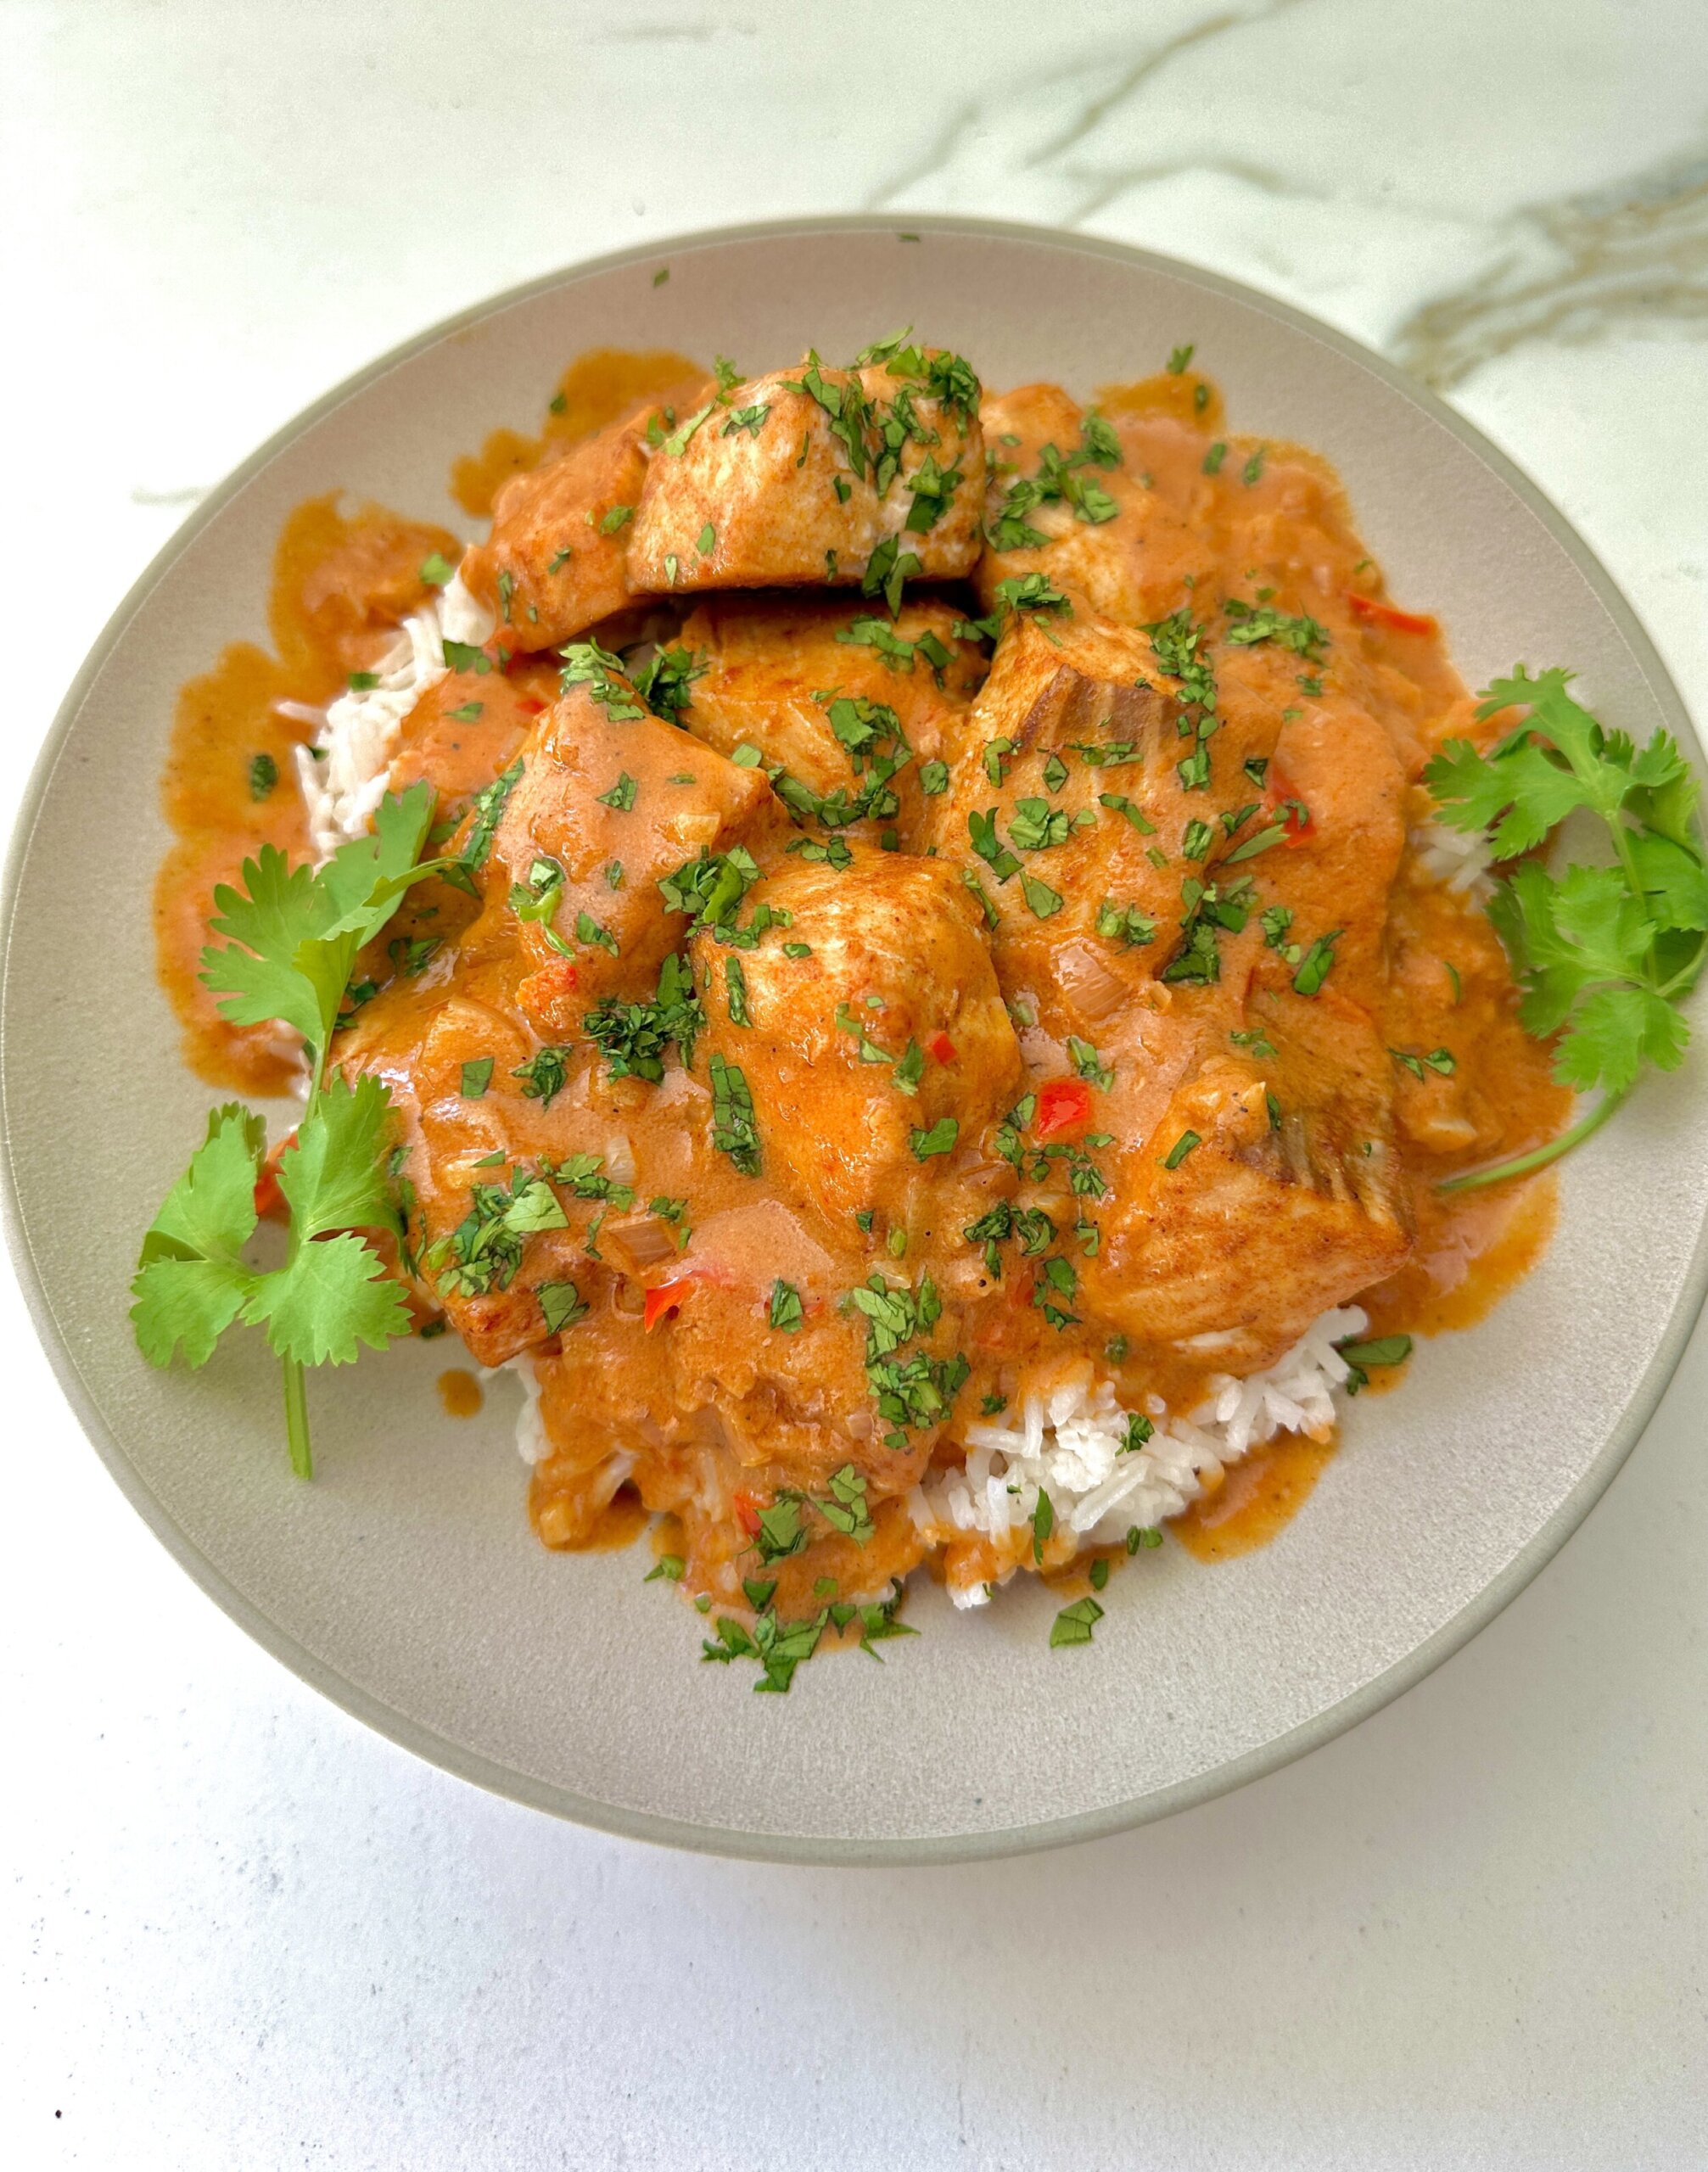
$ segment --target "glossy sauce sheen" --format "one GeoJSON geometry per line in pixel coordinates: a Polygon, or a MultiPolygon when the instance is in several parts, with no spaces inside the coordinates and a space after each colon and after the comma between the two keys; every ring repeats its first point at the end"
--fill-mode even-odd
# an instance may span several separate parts
{"type": "MultiPolygon", "coordinates": [[[[647,1234],[593,1240],[610,1285],[606,1306],[577,1330],[591,1362],[572,1375],[541,1368],[550,1454],[535,1470],[529,1505],[541,1538],[559,1548],[623,1543],[686,1488],[702,1446],[692,1426],[657,1449],[658,1487],[598,1480],[608,1440],[643,1423],[650,1397],[669,1398],[664,1352],[730,1332],[722,1317],[697,1318],[719,1285],[784,1274],[808,1293],[802,1332],[756,1346],[739,1459],[753,1474],[729,1536],[693,1540],[687,1587],[728,1587],[755,1509],[781,1484],[820,1486],[845,1450],[815,1459],[810,1426],[767,1431],[767,1364],[786,1368],[797,1406],[818,1375],[846,1404],[865,1393],[826,1290],[852,1287],[876,1267],[900,1279],[929,1265],[947,1289],[966,1271],[958,1229],[927,1227],[918,1190],[888,1203],[877,1223],[909,1235],[899,1260],[847,1228],[834,1234],[703,1145],[699,1094],[673,1066],[658,1088],[581,1070],[549,1109],[505,1092],[503,1141],[516,1159],[625,1133],[641,1166],[637,1212],[652,1195],[692,1196],[694,1236],[686,1256],[623,1253],[647,1234]],[[648,1326],[641,1317],[647,1293],[675,1279],[680,1300],[648,1326]]],[[[288,1089],[296,1058],[287,1039],[223,1022],[195,976],[212,893],[263,841],[307,855],[294,751],[314,728],[279,712],[280,703],[322,707],[386,649],[396,624],[428,596],[418,570],[429,554],[461,555],[457,538],[378,507],[342,511],[328,498],[300,507],[281,540],[268,613],[273,652],[236,644],[182,692],[162,795],[176,840],[156,883],[155,923],[161,978],[182,1022],[186,1061],[210,1083],[265,1094],[288,1089]],[[255,756],[274,763],[278,781],[257,797],[255,756]]],[[[1453,1075],[1398,1076],[1396,1104],[1418,1240],[1401,1271],[1362,1296],[1375,1333],[1441,1331],[1474,1321],[1536,1260],[1553,1225],[1551,1181],[1446,1199],[1432,1189],[1441,1173],[1536,1145],[1560,1128],[1569,1101],[1519,1026],[1505,960],[1484,915],[1423,880],[1408,859],[1390,895],[1382,956],[1369,984],[1389,1045],[1455,1052],[1453,1075]]],[[[1206,451],[1223,428],[1220,395],[1184,371],[1102,389],[1099,405],[1121,428],[1127,473],[1142,475],[1156,511],[1145,568],[1146,607],[1163,615],[1197,593],[1248,592],[1255,568],[1297,560],[1292,578],[1331,599],[1380,591],[1331,472],[1314,454],[1238,439],[1210,477],[1206,451]]],[[[466,1032],[430,1027],[446,1002],[441,970],[389,990],[357,1033],[361,1064],[455,1122],[478,1143],[487,1104],[456,1101],[459,1066],[496,1050],[503,1081],[531,1045],[492,1020],[511,1015],[519,972],[514,925],[441,897],[433,932],[462,937],[456,994],[477,1009],[466,1032]]],[[[393,783],[427,775],[454,815],[503,767],[557,691],[550,653],[476,677],[454,672],[425,697],[407,726],[393,783]],[[483,706],[478,728],[451,716],[474,698],[483,706]]],[[[1132,1407],[1148,1391],[1190,1409],[1212,1365],[1153,1346],[1111,1366],[1104,1327],[1049,1330],[1013,1267],[1003,1287],[966,1291],[971,1378],[960,1392],[963,1413],[1033,1366],[1089,1357],[1132,1407]]],[[[500,430],[453,468],[453,494],[472,514],[486,514],[501,484],[639,407],[703,378],[686,357],[597,350],[568,368],[536,435],[500,430]]],[[[1437,635],[1336,617],[1336,658],[1356,647],[1363,695],[1412,780],[1442,736],[1474,732],[1469,705],[1437,635]]],[[[1332,1442],[1285,1441],[1256,1452],[1179,1520],[1180,1536],[1201,1559],[1218,1559],[1263,1542],[1297,1510],[1331,1453],[1332,1442]]],[[[921,1550],[901,1501],[875,1502],[876,1533],[863,1548],[832,1533],[775,1567],[779,1616],[809,1614],[825,1581],[866,1589],[915,1565],[921,1550]]],[[[861,658],[814,630],[811,604],[793,622],[802,700],[861,658]]],[[[1329,793],[1343,702],[1330,675],[1301,730],[1299,763],[1321,762],[1329,793]]],[[[970,1535],[949,1548],[957,1579],[1002,1566],[988,1542],[970,1535]]],[[[934,729],[907,709],[926,690],[923,675],[877,686],[916,735],[934,729]]],[[[975,651],[957,650],[945,697],[965,704],[983,673],[975,651]]],[[[571,1207],[568,1246],[584,1275],[597,1208],[571,1207]]],[[[479,1384],[456,1371],[440,1381],[446,1410],[479,1408],[479,1384]]],[[[914,591],[897,630],[952,621],[914,591]]],[[[713,598],[696,618],[732,655],[713,598]]],[[[1335,999],[1363,1000],[1349,955],[1335,999]]],[[[740,680],[732,665],[723,712],[739,720],[740,680]]],[[[1309,588],[1285,607],[1332,613],[1309,588]]],[[[665,759],[693,767],[693,741],[665,759]]],[[[1413,782],[1407,819],[1426,811],[1413,782]]]]}

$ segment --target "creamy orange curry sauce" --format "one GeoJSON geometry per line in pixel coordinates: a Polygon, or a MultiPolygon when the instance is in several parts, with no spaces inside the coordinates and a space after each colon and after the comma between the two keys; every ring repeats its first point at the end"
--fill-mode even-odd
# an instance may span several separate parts
{"type": "MultiPolygon", "coordinates": [[[[545,1438],[529,1505],[546,1544],[575,1548],[634,1535],[649,1514],[686,1591],[792,1618],[880,1592],[923,1559],[962,1587],[1026,1566],[1067,1575],[1092,1559],[1061,1525],[999,1538],[921,1523],[916,1486],[960,1460],[966,1426],[1078,1368],[1131,1409],[1194,1410],[1215,1378],[1268,1366],[1330,1307],[1357,1301],[1376,1335],[1464,1325],[1532,1263],[1549,1233],[1548,1181],[1443,1199],[1437,1178],[1543,1142],[1566,1115],[1483,911],[1430,878],[1408,835],[1429,813],[1420,772],[1446,736],[1488,742],[1431,619],[1392,606],[1331,469],[1309,451],[1228,434],[1215,388],[1185,367],[1078,400],[1050,384],[984,395],[959,359],[907,349],[848,370],[808,366],[744,383],[674,355],[594,353],[568,370],[537,437],[502,431],[453,470],[457,501],[494,524],[483,545],[379,507],[305,504],[279,540],[268,651],[235,646],[182,691],[164,792],[176,840],[155,893],[160,966],[200,1075],[260,1094],[284,1090],[300,1057],[284,1031],[229,1026],[196,976],[212,893],[265,839],[310,856],[297,750],[459,568],[493,630],[459,647],[395,733],[390,785],[428,780],[463,881],[423,882],[361,969],[334,1061],[389,1088],[402,1239],[395,1253],[424,1335],[453,1328],[481,1364],[531,1359],[545,1438]]],[[[1331,1443],[1287,1436],[1219,1472],[1176,1527],[1202,1559],[1240,1552],[1278,1528],[1311,1490],[1331,1443]]],[[[445,1408],[479,1408],[473,1379],[450,1372],[445,1408]]]]}

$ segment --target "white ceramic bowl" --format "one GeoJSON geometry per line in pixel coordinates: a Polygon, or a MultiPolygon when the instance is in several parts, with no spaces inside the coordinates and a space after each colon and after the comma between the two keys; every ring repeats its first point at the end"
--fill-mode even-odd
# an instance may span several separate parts
{"type": "Polygon", "coordinates": [[[1697,752],[1681,702],[1627,605],[1556,510],[1472,428],[1378,358],[1279,304],[1184,266],[1112,244],[983,222],[854,219],[719,232],[610,257],[500,297],[400,348],[300,416],[212,495],[143,577],[81,669],[33,776],[7,870],[0,1045],[10,1239],[46,1346],[91,1438],[150,1525],[209,1593],[289,1667],[392,1738],[468,1778],[548,1810],[648,1839],[791,1860],[890,1861],[994,1854],[1107,1832],[1220,1792],[1325,1740],[1416,1680],[1494,1615],[1579,1522],[1638,1436],[1683,1347],[1707,1280],[1708,1124],[1700,1059],[1638,1097],[1564,1170],[1560,1231],[1539,1268],[1484,1326],[1423,1346],[1401,1391],[1352,1408],[1338,1455],[1305,1510],[1267,1550],[1207,1569],[1168,1547],[1117,1581],[1094,1647],[1050,1651],[1051,1595],[1014,1589],[982,1615],[958,1617],[923,1577],[908,1610],[921,1637],[803,1668],[787,1699],[752,1696],[750,1671],[698,1665],[699,1618],[643,1575],[646,1554],[549,1555],[528,1530],[507,1381],[473,1424],[445,1418],[433,1389],[446,1346],[413,1346],[311,1381],[320,1475],[305,1486],[286,1467],[276,1368],[254,1335],[232,1337],[203,1374],[151,1372],[132,1344],[126,1289],[141,1234],[216,1097],[180,1067],[176,1027],[154,977],[147,898],[166,837],[156,805],[175,689],[234,637],[262,638],[270,553],[288,509],[335,486],[466,529],[445,485],[450,459],[500,423],[528,423],[568,358],[591,344],[665,345],[762,370],[795,361],[809,343],[840,355],[904,323],[966,352],[993,386],[1044,376],[1078,391],[1145,373],[1186,339],[1224,388],[1236,428],[1315,445],[1336,461],[1395,594],[1440,612],[1470,684],[1520,660],[1576,666],[1602,716],[1641,736],[1664,724],[1697,752]],[[88,907],[92,840],[103,910],[88,907]]]}

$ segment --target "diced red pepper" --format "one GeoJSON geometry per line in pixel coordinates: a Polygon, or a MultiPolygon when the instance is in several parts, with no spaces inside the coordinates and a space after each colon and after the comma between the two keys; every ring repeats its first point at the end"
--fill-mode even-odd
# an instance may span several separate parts
{"type": "Polygon", "coordinates": [[[689,1286],[696,1278],[692,1275],[684,1275],[669,1283],[647,1290],[643,1309],[643,1331],[651,1332],[659,1320],[679,1307],[689,1286]]]}
{"type": "Polygon", "coordinates": [[[750,1537],[757,1536],[760,1529],[759,1507],[757,1502],[748,1494],[738,1492],[733,1497],[733,1504],[737,1521],[745,1533],[750,1537]]]}
{"type": "Polygon", "coordinates": [[[1298,797],[1292,784],[1273,759],[1266,772],[1265,819],[1268,824],[1280,823],[1285,832],[1282,842],[1284,848],[1291,848],[1313,833],[1313,823],[1309,809],[1298,797]]]}
{"type": "Polygon", "coordinates": [[[955,1059],[955,1049],[946,1032],[938,1032],[928,1043],[929,1052],[939,1064],[948,1064],[955,1059]]]}
{"type": "Polygon", "coordinates": [[[1036,1117],[1032,1128],[1034,1136],[1043,1141],[1084,1129],[1091,1117],[1091,1089],[1087,1082],[1075,1078],[1048,1081],[1038,1089],[1036,1117]]]}
{"type": "Polygon", "coordinates": [[[1431,615],[1405,612],[1390,604],[1365,596],[1356,591],[1348,591],[1346,598],[1355,617],[1370,625],[1410,635],[1433,635],[1439,630],[1437,620],[1431,615]]]}

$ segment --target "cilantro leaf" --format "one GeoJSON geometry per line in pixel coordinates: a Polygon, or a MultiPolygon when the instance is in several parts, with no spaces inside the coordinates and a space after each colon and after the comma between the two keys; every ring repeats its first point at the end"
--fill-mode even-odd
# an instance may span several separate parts
{"type": "Polygon", "coordinates": [[[1497,762],[1482,755],[1464,741],[1448,741],[1425,772],[1425,780],[1436,797],[1442,820],[1453,827],[1470,832],[1492,828],[1492,845],[1497,858],[1509,859],[1543,842],[1551,830],[1576,808],[1589,803],[1577,778],[1533,745],[1515,748],[1497,762]]]}
{"type": "Polygon", "coordinates": [[[1465,831],[1487,831],[1494,854],[1506,859],[1542,848],[1566,815],[1586,809],[1603,821],[1616,856],[1611,865],[1570,865],[1556,876],[1538,858],[1525,858],[1498,889],[1487,909],[1522,991],[1520,1021],[1536,1037],[1560,1036],[1554,1065],[1558,1080],[1577,1089],[1600,1089],[1602,1102],[1547,1145],[1509,1162],[1445,1179],[1449,1190],[1480,1185],[1543,1166],[1593,1131],[1649,1066],[1672,1070],[1682,1061],[1690,1029],[1679,1008],[1708,960],[1708,870],[1694,823],[1697,787],[1673,739],[1661,731],[1639,749],[1627,733],[1609,730],[1569,694],[1570,675],[1556,668],[1533,677],[1521,668],[1484,690],[1478,713],[1482,719],[1520,705],[1527,717],[1485,754],[1462,741],[1448,742],[1424,773],[1446,822],[1465,831]]]}
{"type": "Polygon", "coordinates": [[[379,1258],[358,1235],[346,1233],[300,1244],[283,1269],[259,1277],[242,1316],[247,1324],[265,1325],[271,1346],[279,1356],[304,1365],[354,1363],[361,1343],[379,1350],[410,1330],[410,1312],[400,1286],[388,1276],[379,1258]]]}
{"type": "Polygon", "coordinates": [[[254,1231],[258,1220],[253,1196],[266,1139],[262,1119],[233,1102],[210,1112],[206,1139],[166,1198],[144,1239],[141,1258],[146,1263],[159,1259],[236,1257],[254,1231]]]}
{"type": "Polygon", "coordinates": [[[1645,1062],[1664,1071],[1677,1068],[1689,1038],[1689,1026],[1672,1004],[1647,988],[1601,988],[1590,994],[1574,1012],[1571,1029],[1562,1039],[1556,1062],[1556,1072],[1562,1083],[1583,1089],[1599,1085],[1610,1094],[1620,1095],[1630,1089],[1645,1062]]]}
{"type": "MultiPolygon", "coordinates": [[[[343,845],[323,868],[294,867],[270,843],[242,867],[243,888],[218,886],[210,932],[226,939],[204,949],[202,980],[221,998],[221,1013],[241,1024],[281,1019],[300,1031],[311,1058],[310,1094],[297,1134],[279,1159],[278,1190],[290,1211],[289,1248],[284,1266],[264,1273],[241,1257],[258,1223],[255,1196],[266,1142],[261,1119],[232,1104],[214,1111],[205,1139],[146,1233],[133,1285],[133,1330],[149,1363],[204,1364],[224,1330],[238,1321],[262,1328],[283,1364],[288,1447],[294,1471],[312,1475],[303,1367],[353,1362],[361,1344],[378,1348],[410,1330],[411,1312],[400,1289],[359,1231],[400,1229],[387,1180],[386,1088],[376,1078],[327,1078],[328,1043],[351,995],[350,976],[359,949],[382,931],[413,883],[448,864],[417,860],[432,825],[435,794],[423,781],[381,803],[371,834],[343,845]]],[[[394,944],[406,969],[412,945],[394,944]]]]}
{"type": "Polygon", "coordinates": [[[149,1363],[164,1369],[179,1355],[193,1370],[207,1363],[223,1330],[235,1320],[253,1289],[255,1278],[246,1268],[230,1261],[163,1257],[140,1268],[131,1285],[135,1301],[130,1314],[139,1347],[149,1363]]]}
{"type": "Polygon", "coordinates": [[[260,1119],[233,1103],[211,1112],[206,1139],[171,1191],[145,1237],[132,1290],[136,1302],[130,1314],[139,1346],[149,1363],[164,1368],[180,1352],[193,1369],[206,1363],[225,1328],[237,1318],[256,1279],[240,1256],[257,1223],[253,1193],[260,1166],[264,1134],[260,1119]]]}
{"type": "Polygon", "coordinates": [[[353,1088],[336,1074],[311,1103],[294,1139],[279,1160],[278,1186],[291,1210],[293,1234],[307,1240],[329,1232],[368,1227],[393,1228],[395,1221],[384,1172],[387,1093],[378,1079],[364,1075],[353,1088]]]}

